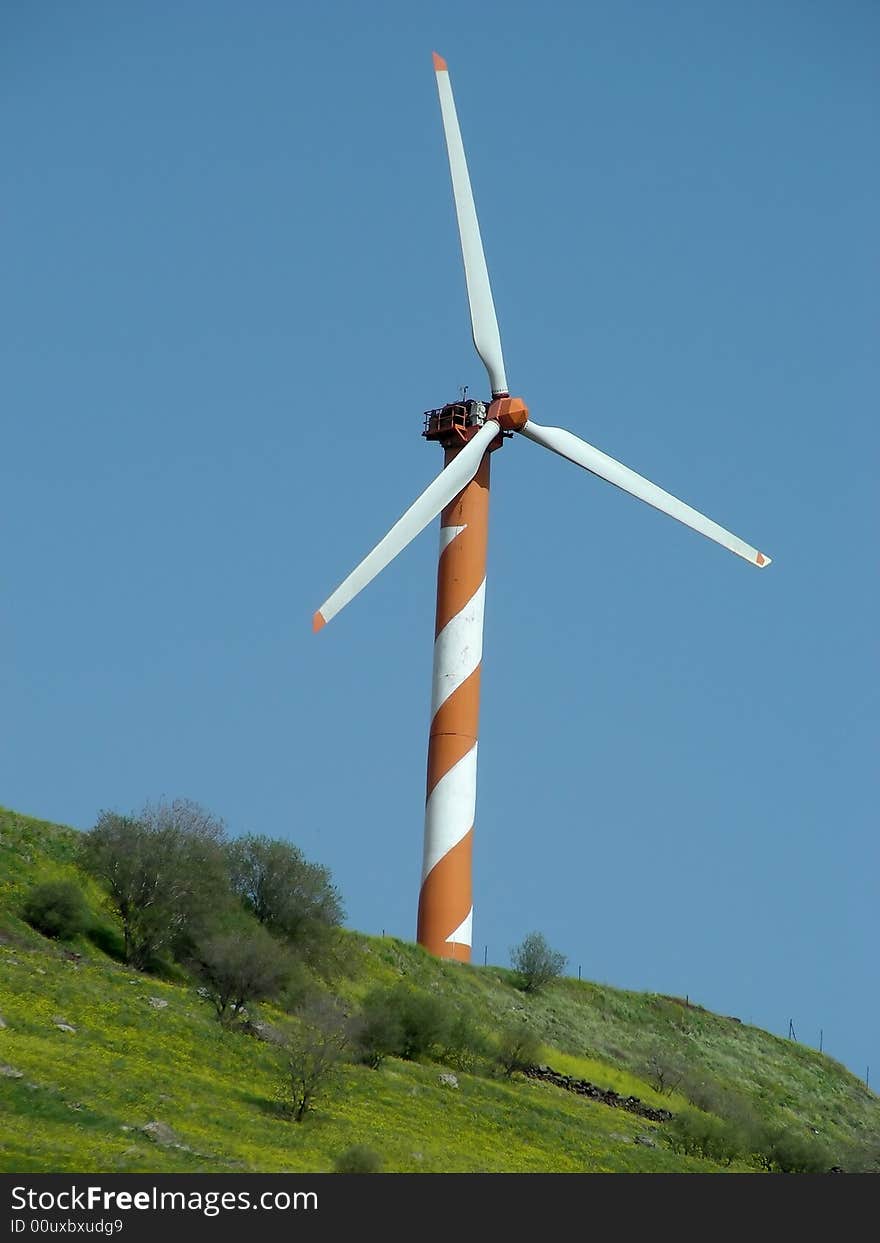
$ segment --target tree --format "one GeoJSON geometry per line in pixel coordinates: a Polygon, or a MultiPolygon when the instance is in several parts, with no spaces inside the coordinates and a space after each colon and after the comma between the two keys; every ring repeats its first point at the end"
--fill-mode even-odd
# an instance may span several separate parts
{"type": "Polygon", "coordinates": [[[526,936],[520,944],[511,949],[511,960],[513,968],[520,975],[520,987],[526,992],[535,993],[551,981],[561,975],[567,961],[566,955],[552,949],[540,932],[532,932],[526,936]]]}
{"type": "Polygon", "coordinates": [[[524,1071],[536,1063],[540,1055],[541,1043],[540,1037],[526,1021],[519,1021],[508,1026],[501,1031],[495,1060],[509,1078],[516,1071],[524,1071]]]}
{"type": "Polygon", "coordinates": [[[262,836],[247,835],[230,842],[227,851],[232,888],[242,902],[267,929],[286,938],[304,958],[319,966],[330,933],[343,922],[344,914],[341,899],[327,868],[307,861],[300,850],[291,843],[262,836]]]}
{"type": "Polygon", "coordinates": [[[29,892],[22,907],[22,916],[26,922],[47,937],[69,940],[87,929],[90,921],[88,909],[80,889],[73,881],[57,880],[36,884],[29,892]]]}
{"type": "Polygon", "coordinates": [[[228,1025],[234,1023],[248,1003],[275,997],[286,981],[288,974],[288,967],[283,950],[267,931],[254,922],[251,926],[218,933],[203,940],[197,948],[192,964],[203,983],[204,991],[214,1007],[221,1024],[228,1025]]]}
{"type": "Polygon", "coordinates": [[[399,1016],[389,1004],[387,989],[374,989],[365,997],[361,1011],[354,1019],[351,1026],[352,1040],[358,1060],[374,1069],[378,1069],[387,1056],[399,1055],[404,1043],[403,1025],[399,1016]]]}
{"type": "MultiPolygon", "coordinates": [[[[644,1075],[655,1090],[662,1095],[670,1095],[680,1087],[687,1076],[687,1066],[661,1046],[654,1046],[649,1052],[645,1066],[644,1075]]],[[[702,1093],[694,1093],[699,1098],[693,1102],[703,1109],[716,1109],[717,1103],[709,1090],[704,1088],[702,1093]]]]}
{"type": "Polygon", "coordinates": [[[283,1108],[298,1122],[302,1121],[306,1113],[313,1108],[316,1097],[325,1092],[332,1083],[344,1058],[348,1041],[348,1021],[338,1006],[327,998],[317,998],[306,1004],[300,1012],[299,1021],[287,1029],[283,1045],[284,1067],[280,1093],[283,1108]]]}
{"type": "Polygon", "coordinates": [[[163,951],[183,956],[231,900],[223,848],[225,832],[222,822],[190,800],[177,800],[171,803],[147,804],[141,812],[126,816],[107,811],[102,812],[95,827],[84,835],[81,846],[81,864],[105,886],[122,924],[126,961],[143,970],[163,951]]]}

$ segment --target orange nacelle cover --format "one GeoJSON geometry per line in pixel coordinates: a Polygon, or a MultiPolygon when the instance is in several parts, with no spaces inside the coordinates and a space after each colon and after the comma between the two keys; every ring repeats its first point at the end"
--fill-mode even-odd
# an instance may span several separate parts
{"type": "Polygon", "coordinates": [[[528,408],[522,399],[515,397],[499,398],[492,402],[486,417],[496,420],[505,431],[518,431],[527,423],[529,416],[528,408]]]}

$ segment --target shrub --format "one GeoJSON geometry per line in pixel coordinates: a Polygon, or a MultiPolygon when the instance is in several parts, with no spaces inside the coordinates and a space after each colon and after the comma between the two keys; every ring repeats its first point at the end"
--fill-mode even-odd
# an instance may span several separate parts
{"type": "Polygon", "coordinates": [[[248,1003],[277,996],[287,977],[287,965],[284,952],[264,928],[252,921],[251,926],[222,932],[205,939],[197,949],[192,963],[203,984],[204,992],[214,1006],[219,1021],[224,1024],[233,1023],[248,1003]]]}
{"type": "Polygon", "coordinates": [[[541,1042],[540,1037],[527,1022],[521,1021],[502,1029],[495,1056],[496,1063],[509,1078],[515,1071],[522,1071],[535,1064],[540,1056],[541,1042]]]}
{"type": "Polygon", "coordinates": [[[425,1057],[437,1059],[464,1072],[470,1071],[485,1052],[485,1041],[469,1011],[453,1008],[442,998],[401,983],[392,987],[374,989],[365,999],[360,1013],[352,1023],[352,1042],[359,1060],[375,1068],[388,1056],[398,1056],[410,1061],[425,1057]]]}
{"type": "Polygon", "coordinates": [[[118,927],[102,922],[97,922],[87,929],[87,936],[94,945],[105,954],[120,961],[124,962],[126,957],[124,939],[118,927]]]}
{"type": "Polygon", "coordinates": [[[520,944],[511,949],[511,964],[520,977],[520,987],[527,992],[537,992],[552,980],[561,975],[567,961],[565,954],[551,948],[542,933],[532,932],[526,936],[520,944]]]}
{"type": "Polygon", "coordinates": [[[233,891],[252,914],[272,932],[284,936],[311,965],[320,970],[325,966],[332,966],[333,934],[345,917],[339,893],[331,882],[329,869],[305,859],[301,851],[292,843],[263,836],[246,835],[230,843],[226,850],[233,891]]]}
{"type": "Polygon", "coordinates": [[[338,1173],[366,1174],[380,1172],[382,1165],[382,1159],[374,1150],[365,1145],[354,1145],[341,1154],[337,1158],[334,1164],[334,1171],[338,1173]]]}
{"type": "Polygon", "coordinates": [[[683,1110],[666,1123],[663,1130],[668,1143],[675,1151],[729,1164],[733,1161],[748,1156],[752,1147],[751,1139],[746,1131],[736,1123],[692,1110],[683,1110]]]}
{"type": "Polygon", "coordinates": [[[361,1012],[354,1019],[351,1026],[352,1042],[357,1060],[377,1070],[387,1056],[399,1055],[404,1043],[403,1025],[399,1015],[389,1002],[388,989],[376,989],[369,993],[364,1000],[361,1012]]]}
{"type": "Polygon", "coordinates": [[[447,1029],[440,1038],[438,1044],[438,1060],[454,1069],[464,1073],[474,1073],[482,1059],[486,1057],[489,1051],[488,1043],[473,1014],[468,1011],[458,1008],[447,1022],[447,1029]]]}
{"type": "Polygon", "coordinates": [[[824,1146],[811,1137],[787,1129],[779,1129],[768,1133],[761,1160],[765,1168],[781,1173],[825,1173],[833,1163],[830,1155],[824,1146]]]}
{"type": "Polygon", "coordinates": [[[401,984],[389,990],[386,995],[386,1002],[390,1014],[396,1018],[401,1030],[401,1040],[398,1052],[403,1059],[414,1060],[429,1055],[439,1048],[450,1033],[451,1020],[448,1008],[440,998],[401,984]]]}
{"type": "Polygon", "coordinates": [[[87,929],[90,921],[88,909],[81,891],[74,881],[61,881],[40,882],[31,889],[23,904],[22,915],[25,921],[45,936],[65,940],[70,940],[87,929]]]}

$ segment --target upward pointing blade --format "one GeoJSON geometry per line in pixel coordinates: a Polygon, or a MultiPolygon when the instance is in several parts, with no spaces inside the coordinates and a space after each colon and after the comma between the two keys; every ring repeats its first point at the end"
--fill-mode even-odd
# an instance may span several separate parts
{"type": "Polygon", "coordinates": [[[522,435],[551,450],[663,512],[757,566],[765,568],[772,560],[713,521],[643,477],[568,431],[555,427],[546,427],[536,424],[530,419],[520,431],[522,435]]]}
{"type": "Polygon", "coordinates": [[[410,507],[380,542],[358,565],[322,605],[313,618],[313,630],[318,631],[330,620],[384,569],[466,485],[476,474],[487,447],[501,430],[497,422],[490,420],[485,423],[473,437],[410,507]]]}
{"type": "Polygon", "coordinates": [[[488,372],[493,395],[508,393],[499,331],[468,170],[446,62],[435,52],[433,57],[452,182],[467,288],[474,345],[488,372]]]}

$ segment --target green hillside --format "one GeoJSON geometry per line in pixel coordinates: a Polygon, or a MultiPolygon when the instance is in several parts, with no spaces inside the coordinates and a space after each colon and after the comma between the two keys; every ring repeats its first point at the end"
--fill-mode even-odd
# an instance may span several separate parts
{"type": "MultiPolygon", "coordinates": [[[[390,1058],[377,1070],[345,1063],[337,1081],[300,1125],[283,1116],[277,1105],[280,1050],[271,1043],[219,1025],[211,1008],[181,972],[162,978],[136,972],[102,951],[119,941],[101,892],[75,868],[77,832],[0,809],[0,1171],[327,1171],[352,1144],[373,1148],[386,1171],[647,1171],[736,1171],[756,1166],[740,1158],[729,1165],[672,1149],[669,1122],[656,1122],[537,1080],[491,1074],[486,1064],[452,1068],[457,1086],[441,1080],[447,1066],[390,1058]],[[23,896],[36,881],[69,877],[83,886],[100,931],[66,945],[41,936],[20,918],[23,896]]],[[[649,1081],[651,1065],[686,1065],[689,1095],[704,1111],[725,1113],[734,1104],[808,1142],[822,1142],[835,1165],[865,1169],[880,1146],[880,1100],[842,1066],[812,1050],[675,999],[562,979],[532,997],[521,992],[509,970],[437,962],[411,943],[344,933],[346,970],[331,986],[349,1010],[373,987],[403,981],[477,1015],[489,1035],[513,1019],[525,1018],[544,1035],[543,1062],[563,1073],[677,1113],[693,1107],[680,1093],[661,1093],[649,1081]]],[[[258,1016],[272,1025],[284,1019],[272,1006],[262,1005],[258,1016]]]]}

